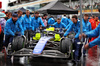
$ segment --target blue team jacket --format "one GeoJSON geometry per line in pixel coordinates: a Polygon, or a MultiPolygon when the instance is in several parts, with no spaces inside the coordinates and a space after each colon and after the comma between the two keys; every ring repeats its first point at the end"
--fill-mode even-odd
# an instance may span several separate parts
{"type": "Polygon", "coordinates": [[[69,19],[69,24],[67,25],[65,29],[68,29],[71,25],[72,24],[74,23],[69,19]]]}
{"type": "Polygon", "coordinates": [[[92,30],[91,25],[91,23],[89,21],[85,22],[83,18],[82,22],[83,28],[83,33],[88,32],[92,30]]]}
{"type": "MultiPolygon", "coordinates": [[[[23,17],[21,15],[19,18],[18,16],[18,20],[21,24],[23,29],[23,17]]],[[[18,31],[20,31],[19,29],[18,31]]]]}
{"type": "Polygon", "coordinates": [[[66,28],[66,25],[63,23],[61,21],[59,25],[57,22],[53,24],[55,28],[66,28]]]}
{"type": "Polygon", "coordinates": [[[70,26],[66,32],[65,31],[64,37],[65,37],[72,31],[74,31],[76,33],[75,38],[78,38],[80,33],[80,22],[78,20],[76,24],[75,23],[71,23],[70,26]]]}
{"type": "Polygon", "coordinates": [[[11,17],[9,20],[7,20],[4,30],[4,34],[6,35],[10,35],[15,36],[15,34],[16,32],[21,32],[22,35],[24,35],[24,32],[21,24],[18,19],[15,24],[13,22],[11,17]],[[20,30],[21,31],[19,31],[19,30],[20,30]]]}
{"type": "Polygon", "coordinates": [[[91,31],[84,33],[88,36],[86,37],[92,38],[93,37],[97,37],[98,35],[98,38],[97,38],[91,42],[89,43],[89,47],[94,47],[92,46],[99,45],[100,47],[100,23],[97,28],[91,31]]]}
{"type": "Polygon", "coordinates": [[[31,30],[32,28],[31,21],[32,23],[32,18],[29,14],[29,18],[25,15],[23,18],[23,23],[22,24],[24,31],[27,30],[31,30]]]}
{"type": "Polygon", "coordinates": [[[55,22],[54,18],[49,18],[48,21],[48,25],[51,25],[55,23],[55,22]]]}
{"type": "Polygon", "coordinates": [[[32,24],[32,29],[37,30],[35,29],[40,27],[41,24],[44,28],[45,26],[41,18],[39,17],[36,19],[34,16],[32,19],[32,23],[31,26],[32,24]]]}
{"type": "Polygon", "coordinates": [[[70,19],[66,18],[68,17],[63,17],[61,20],[61,22],[65,24],[66,26],[70,23],[70,19]]]}

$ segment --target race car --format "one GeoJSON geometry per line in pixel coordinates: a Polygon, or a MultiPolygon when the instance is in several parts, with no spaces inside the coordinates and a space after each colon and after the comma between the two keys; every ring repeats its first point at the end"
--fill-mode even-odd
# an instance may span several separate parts
{"type": "Polygon", "coordinates": [[[7,51],[7,55],[16,56],[25,56],[38,57],[42,57],[57,58],[70,58],[70,57],[72,58],[73,56],[72,49],[73,51],[72,47],[73,43],[72,40],[74,36],[74,34],[72,34],[65,38],[62,38],[62,37],[64,33],[65,29],[56,28],[56,29],[52,27],[48,27],[50,28],[47,28],[43,30],[38,32],[38,31],[34,33],[34,34],[31,41],[27,41],[27,38],[24,36],[19,36],[14,38],[12,43],[9,44],[7,51]]]}

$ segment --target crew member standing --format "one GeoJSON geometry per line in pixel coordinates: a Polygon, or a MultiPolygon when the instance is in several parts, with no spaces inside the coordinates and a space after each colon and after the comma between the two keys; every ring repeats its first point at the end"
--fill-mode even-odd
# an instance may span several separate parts
{"type": "MultiPolygon", "coordinates": [[[[96,61],[98,60],[97,53],[97,46],[98,45],[94,46],[88,50],[88,59],[91,59],[92,61],[96,61]],[[95,59],[94,60],[94,58],[95,58],[95,59]]],[[[92,27],[92,30],[94,30],[99,24],[100,23],[98,17],[96,15],[95,18],[90,22],[92,27]]],[[[92,62],[87,62],[87,66],[92,66],[91,63],[92,62]]],[[[94,37],[92,38],[91,38],[90,42],[97,38],[98,37],[94,37]]],[[[97,63],[99,62],[95,62],[97,63]]]]}

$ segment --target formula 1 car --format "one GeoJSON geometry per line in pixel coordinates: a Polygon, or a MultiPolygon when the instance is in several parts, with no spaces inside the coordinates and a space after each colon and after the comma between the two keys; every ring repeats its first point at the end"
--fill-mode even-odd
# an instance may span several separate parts
{"type": "Polygon", "coordinates": [[[48,28],[47,28],[39,32],[34,33],[34,37],[33,35],[32,40],[28,41],[27,42],[27,38],[24,36],[19,36],[14,38],[12,43],[9,44],[7,50],[7,55],[16,56],[25,56],[38,57],[42,57],[57,58],[69,58],[73,56],[72,51],[72,43],[73,45],[72,39],[74,36],[74,34],[72,34],[65,38],[60,38],[63,36],[65,29],[61,29],[57,28],[55,29],[52,27],[48,28]]]}

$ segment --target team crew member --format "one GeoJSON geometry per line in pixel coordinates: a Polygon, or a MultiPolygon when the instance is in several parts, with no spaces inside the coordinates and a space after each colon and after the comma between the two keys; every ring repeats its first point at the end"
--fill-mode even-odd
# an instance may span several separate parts
{"type": "Polygon", "coordinates": [[[52,15],[48,20],[48,25],[51,25],[55,23],[55,21],[52,15]]]}
{"type": "Polygon", "coordinates": [[[23,23],[22,23],[24,31],[27,30],[34,30],[34,26],[33,29],[31,23],[32,21],[32,17],[30,15],[30,11],[28,10],[26,10],[26,14],[23,18],[23,23]]]}
{"type": "Polygon", "coordinates": [[[41,24],[43,28],[44,26],[45,28],[45,26],[42,20],[39,16],[39,12],[35,12],[35,14],[33,18],[32,19],[32,29],[36,30],[36,29],[40,27],[41,24]]]}
{"type": "MultiPolygon", "coordinates": [[[[18,12],[18,19],[22,26],[23,29],[23,19],[22,15],[23,13],[20,9],[18,12]]],[[[19,29],[19,31],[20,31],[20,30],[19,29]]]]}
{"type": "Polygon", "coordinates": [[[92,38],[93,37],[97,37],[97,36],[99,37],[95,39],[89,43],[88,42],[85,46],[85,49],[88,49],[96,45],[99,45],[100,47],[100,23],[97,28],[93,30],[82,34],[82,36],[80,33],[79,37],[81,40],[82,37],[86,38],[87,37],[92,38]]]}
{"type": "MultiPolygon", "coordinates": [[[[84,14],[84,19],[82,21],[83,29],[83,33],[84,33],[88,32],[92,30],[91,24],[88,19],[89,18],[88,14],[84,14]]],[[[85,57],[86,55],[85,56],[86,51],[84,49],[83,53],[85,57]]]]}
{"type": "Polygon", "coordinates": [[[68,29],[73,22],[69,19],[69,23],[66,27],[65,29],[68,29]]]}
{"type": "Polygon", "coordinates": [[[22,23],[23,28],[25,32],[25,34],[28,39],[29,42],[30,40],[32,30],[33,32],[34,30],[34,26],[32,26],[32,18],[30,14],[30,11],[28,10],[26,10],[26,14],[23,18],[22,23]]]}
{"type": "MultiPolygon", "coordinates": [[[[90,22],[92,27],[92,31],[93,30],[98,26],[100,22],[97,16],[95,16],[94,21],[90,22]]],[[[91,41],[92,41],[97,37],[93,37],[92,39],[91,37],[91,41]]]]}
{"type": "Polygon", "coordinates": [[[81,41],[79,40],[80,28],[80,22],[78,20],[77,16],[75,15],[73,16],[72,17],[72,22],[73,22],[65,33],[64,36],[65,37],[72,31],[76,32],[74,33],[76,34],[74,38],[75,38],[74,46],[75,46],[74,59],[76,61],[78,61],[79,60],[81,55],[80,56],[81,52],[82,44],[76,44],[81,41]]]}
{"type": "Polygon", "coordinates": [[[8,20],[7,21],[4,29],[5,39],[5,46],[7,47],[10,41],[11,43],[13,39],[13,38],[16,34],[17,32],[19,36],[20,35],[24,35],[24,30],[23,32],[22,26],[19,21],[18,19],[18,15],[17,14],[13,14],[13,17],[8,20]],[[22,31],[17,31],[20,30],[22,31]]]}
{"type": "MultiPolygon", "coordinates": [[[[94,60],[94,61],[98,60],[98,59],[97,55],[98,57],[97,52],[97,45],[93,47],[88,50],[88,58],[94,60]],[[94,57],[95,59],[96,60],[93,59],[94,57]]],[[[95,15],[94,19],[90,20],[91,22],[90,21],[92,28],[93,31],[99,24],[100,23],[98,17],[96,16],[95,15]]],[[[89,62],[88,61],[87,66],[92,66],[91,62],[89,62]]],[[[94,37],[92,38],[91,38],[90,42],[97,38],[98,37],[94,37]]],[[[98,64],[98,61],[97,62],[98,64]]]]}
{"type": "Polygon", "coordinates": [[[66,26],[70,23],[70,19],[67,18],[65,13],[64,16],[61,20],[61,22],[65,24],[66,26]]]}
{"type": "Polygon", "coordinates": [[[82,21],[83,29],[83,33],[88,32],[92,30],[91,24],[88,19],[89,17],[87,13],[86,15],[85,13],[84,18],[82,21]]]}
{"type": "Polygon", "coordinates": [[[18,19],[21,23],[22,25],[22,21],[23,17],[22,18],[23,13],[20,9],[18,12],[18,19]]]}
{"type": "Polygon", "coordinates": [[[52,25],[56,28],[66,28],[66,25],[63,23],[62,23],[60,18],[58,18],[56,23],[55,23],[52,25]]]}
{"type": "Polygon", "coordinates": [[[73,22],[71,20],[69,16],[68,15],[68,20],[69,24],[67,25],[65,29],[68,29],[73,22]]]}

